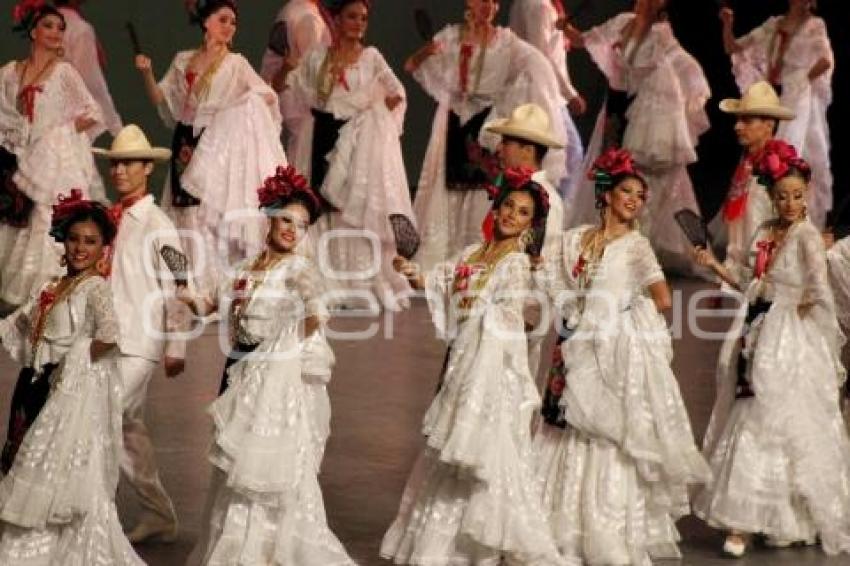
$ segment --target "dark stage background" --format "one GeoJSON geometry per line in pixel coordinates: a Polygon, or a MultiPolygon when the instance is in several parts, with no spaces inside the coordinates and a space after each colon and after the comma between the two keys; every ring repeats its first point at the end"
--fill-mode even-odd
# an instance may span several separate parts
{"type": "MultiPolygon", "coordinates": [[[[108,53],[107,78],[120,113],[125,121],[139,123],[157,144],[168,145],[170,137],[144,96],[141,80],[132,65],[132,54],[123,23],[129,20],[135,22],[146,50],[153,58],[157,76],[162,76],[175,51],[195,47],[200,42],[200,31],[188,24],[181,0],[90,0],[85,7],[86,16],[94,25],[108,53]]],[[[713,96],[708,105],[713,128],[702,137],[699,148],[700,161],[691,168],[700,203],[708,217],[719,208],[738,155],[731,120],[717,110],[717,102],[725,97],[738,95],[731,73],[730,64],[722,48],[717,0],[671,0],[669,8],[671,22],[681,43],[702,63],[713,89],[713,96]]],[[[430,11],[437,26],[462,19],[464,0],[374,0],[368,40],[382,51],[408,87],[409,107],[403,143],[411,187],[415,186],[430,131],[434,105],[414,82],[401,71],[402,61],[420,44],[411,15],[414,7],[423,7],[430,11]]],[[[826,20],[836,58],[836,70],[833,81],[834,101],[830,110],[836,207],[847,201],[850,183],[850,147],[839,124],[846,124],[850,97],[850,21],[846,0],[820,0],[818,11],[826,20]]],[[[240,4],[240,26],[235,48],[258,66],[272,20],[282,4],[282,0],[243,0],[240,4]]],[[[604,94],[605,82],[583,51],[573,51],[570,56],[573,79],[590,103],[588,113],[577,121],[586,140],[604,94]]],[[[787,0],[734,0],[728,3],[736,10],[735,35],[741,35],[771,15],[783,12],[787,0]]],[[[574,10],[578,26],[584,30],[631,6],[631,0],[564,0],[567,7],[574,10]]],[[[13,0],[1,0],[0,8],[0,62],[26,54],[27,42],[9,33],[13,0]]],[[[842,213],[842,222],[850,224],[850,205],[842,213]]],[[[506,0],[502,5],[502,19],[506,18],[511,2],[506,0]]],[[[155,185],[159,187],[165,172],[159,169],[155,185]]],[[[109,138],[106,134],[96,142],[104,146],[109,138]]]]}

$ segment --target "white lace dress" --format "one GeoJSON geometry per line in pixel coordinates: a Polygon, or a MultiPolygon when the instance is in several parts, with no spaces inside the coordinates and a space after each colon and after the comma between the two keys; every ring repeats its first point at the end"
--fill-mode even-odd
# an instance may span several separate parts
{"type": "MultiPolygon", "coordinates": [[[[686,270],[690,264],[691,246],[674,220],[673,213],[685,208],[700,212],[686,165],[697,161],[696,147],[699,136],[709,128],[709,119],[703,107],[711,94],[709,85],[699,63],[681,47],[668,22],[653,23],[640,45],[631,40],[625,47],[621,40],[623,30],[636,16],[627,11],[584,33],[585,46],[594,61],[607,78],[610,88],[625,92],[634,98],[626,112],[627,124],[620,144],[632,153],[639,168],[649,183],[649,200],[641,220],[642,232],[648,237],[666,265],[686,270]]],[[[567,220],[569,226],[598,221],[592,181],[585,179],[578,187],[568,207],[572,214],[567,220]]],[[[603,107],[592,136],[585,159],[585,171],[604,149],[605,123],[603,107]]]]}
{"type": "MultiPolygon", "coordinates": [[[[381,556],[398,564],[429,565],[458,564],[499,565],[502,555],[523,565],[562,565],[546,525],[534,475],[530,431],[532,415],[541,402],[528,367],[522,308],[531,282],[529,261],[525,254],[511,253],[490,269],[475,269],[468,283],[475,301],[464,306],[466,293],[455,291],[454,264],[441,264],[428,277],[428,298],[439,335],[450,340],[451,351],[441,388],[424,417],[422,430],[427,444],[410,475],[396,519],[382,541],[381,556]]],[[[465,249],[457,268],[463,271],[477,245],[465,249]]]]}
{"type": "MultiPolygon", "coordinates": [[[[745,298],[749,305],[758,299],[772,303],[767,311],[755,317],[742,340],[744,314],[743,310],[723,346],[718,365],[718,393],[703,447],[714,472],[714,482],[695,499],[694,512],[714,527],[768,535],[783,540],[813,540],[818,536],[826,553],[850,552],[850,444],[839,409],[839,392],[846,375],[839,358],[843,338],[838,328],[833,299],[829,288],[826,258],[820,233],[807,219],[791,228],[766,273],[760,278],[752,278],[752,263],[737,275],[746,287],[745,298]],[[740,353],[746,361],[746,380],[754,396],[735,399],[740,353]],[[799,309],[802,304],[810,305],[802,315],[799,309]]],[[[752,255],[769,234],[764,226],[753,236],[752,255]]]]}
{"type": "MultiPolygon", "coordinates": [[[[782,88],[780,100],[782,105],[795,111],[795,120],[780,121],[776,137],[792,144],[812,168],[808,209],[811,220],[821,229],[825,224],[826,214],[833,206],[833,178],[830,168],[830,144],[827,110],[832,101],[832,78],[834,66],[834,58],[824,19],[814,16],[807,19],[790,39],[781,66],[780,80],[782,88]],[[830,62],[832,67],[815,80],[808,79],[809,70],[822,58],[830,62]]],[[[754,82],[768,79],[771,63],[779,46],[778,27],[782,17],[772,17],[737,41],[744,49],[732,56],[732,70],[742,93],[754,82]]]]}
{"type": "Polygon", "coordinates": [[[164,102],[159,108],[160,115],[167,126],[188,125],[195,137],[200,136],[196,147],[174,147],[172,163],[182,169],[179,177],[183,190],[202,202],[197,206],[175,206],[170,174],[167,178],[163,195],[163,207],[179,230],[187,230],[196,234],[186,247],[198,278],[199,289],[210,294],[217,288],[222,271],[231,264],[263,249],[267,228],[258,209],[257,189],[279,166],[287,163],[280,138],[281,119],[276,95],[241,54],[228,53],[210,78],[207,87],[202,86],[206,79],[191,74],[187,68],[195,51],[184,51],[177,54],[159,85],[164,95],[164,102]]]}
{"type": "Polygon", "coordinates": [[[601,259],[592,272],[588,283],[580,286],[578,269],[582,238],[591,226],[582,226],[565,233],[562,257],[554,259],[536,276],[563,310],[575,333],[560,346],[566,370],[566,385],[559,403],[565,410],[566,430],[542,424],[536,435],[537,475],[542,487],[544,504],[551,531],[562,554],[575,563],[651,565],[653,558],[680,558],[675,521],[689,513],[688,485],[708,481],[709,469],[697,448],[676,378],[671,369],[672,343],[665,321],[647,292],[647,287],[665,279],[647,239],[634,231],[608,244],[601,259]]]}
{"type": "Polygon", "coordinates": [[[40,367],[48,363],[59,363],[48,400],[25,437],[9,473],[0,484],[0,563],[21,566],[88,566],[95,564],[139,566],[143,564],[124,536],[114,501],[119,474],[118,461],[122,445],[121,381],[113,354],[93,363],[89,355],[92,339],[116,344],[118,329],[109,284],[101,277],[93,277],[83,282],[50,310],[42,337],[34,347],[30,342],[39,302],[35,297],[0,324],[3,345],[19,363],[40,367]]]}
{"type": "Polygon", "coordinates": [[[356,293],[373,293],[390,309],[398,309],[401,302],[394,297],[406,293],[408,283],[392,269],[392,261],[396,254],[394,237],[389,218],[389,214],[402,214],[414,221],[409,188],[400,143],[406,108],[405,99],[391,112],[384,101],[391,96],[406,98],[405,90],[379,51],[372,47],[365,48],[356,63],[346,68],[344,84],[336,84],[326,101],[320,100],[316,89],[328,48],[322,47],[309,52],[289,78],[290,95],[307,106],[332,115],[334,119],[344,121],[333,149],[326,156],[327,172],[320,186],[316,186],[311,166],[313,151],[314,119],[302,120],[297,135],[299,154],[290,156],[298,170],[313,182],[314,187],[336,209],[325,214],[311,229],[310,239],[321,251],[316,257],[331,286],[339,290],[352,290],[356,293]],[[335,230],[350,231],[334,237],[323,244],[321,238],[335,230]],[[324,254],[333,273],[325,268],[324,254]]]}
{"type": "Polygon", "coordinates": [[[52,209],[58,195],[79,187],[86,197],[104,200],[104,190],[91,153],[91,142],[85,132],[77,132],[74,121],[81,117],[97,121],[90,131],[100,130],[102,119],[100,109],[87,90],[77,71],[68,63],[58,62],[36,93],[31,120],[21,110],[18,99],[20,88],[20,73],[13,60],[0,69],[0,146],[17,158],[18,169],[13,179],[18,189],[34,202],[27,225],[21,228],[5,224],[0,225],[0,300],[13,305],[20,305],[49,278],[61,275],[63,271],[59,264],[61,249],[48,234],[52,209]]]}
{"type": "MultiPolygon", "coordinates": [[[[458,117],[462,126],[480,113],[487,111],[484,123],[509,116],[517,106],[527,103],[540,104],[552,118],[552,128],[556,139],[565,140],[564,122],[557,119],[563,109],[563,99],[551,64],[538,50],[515,35],[509,28],[498,28],[495,36],[483,52],[478,45],[474,46],[469,60],[468,91],[465,95],[461,89],[461,25],[449,25],[433,38],[442,45],[442,52],[426,59],[413,76],[438,104],[414,202],[414,209],[423,242],[416,259],[425,270],[458,256],[466,247],[482,239],[481,225],[491,205],[485,190],[478,189],[448,189],[446,181],[447,141],[450,111],[458,117]]],[[[562,149],[548,152],[543,165],[552,184],[557,186],[564,175],[565,156],[562,149]]],[[[501,136],[485,132],[483,128],[476,142],[494,152],[501,136]]]]}
{"type": "Polygon", "coordinates": [[[320,278],[312,264],[300,255],[284,259],[255,283],[246,271],[255,258],[236,268],[234,278],[222,285],[219,304],[223,324],[230,324],[235,342],[258,345],[255,351],[229,368],[228,388],[209,408],[216,429],[209,459],[215,468],[201,535],[195,555],[205,565],[264,564],[283,566],[346,566],[353,563],[327,524],[321,490],[317,479],[329,430],[330,408],[326,388],[335,359],[322,329],[302,340],[302,318],[316,315],[325,323],[327,315],[322,303],[320,278]]]}

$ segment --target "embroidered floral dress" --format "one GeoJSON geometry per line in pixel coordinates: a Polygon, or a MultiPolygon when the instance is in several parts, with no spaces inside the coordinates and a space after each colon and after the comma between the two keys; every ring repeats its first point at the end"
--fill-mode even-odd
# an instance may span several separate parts
{"type": "Polygon", "coordinates": [[[0,483],[0,563],[21,566],[88,566],[95,564],[138,566],[143,564],[124,535],[114,501],[119,474],[118,462],[122,448],[122,431],[121,381],[114,354],[95,362],[91,361],[90,348],[93,340],[117,344],[118,327],[109,284],[98,275],[82,280],[66,296],[57,296],[50,285],[0,324],[3,345],[16,361],[36,370],[54,365],[46,402],[24,437],[8,475],[0,483]]]}

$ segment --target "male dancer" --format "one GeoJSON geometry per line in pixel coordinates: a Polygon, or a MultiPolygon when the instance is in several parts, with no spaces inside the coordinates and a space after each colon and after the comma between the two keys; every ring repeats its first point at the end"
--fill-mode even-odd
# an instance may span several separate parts
{"type": "Polygon", "coordinates": [[[773,217],[772,204],[766,189],[752,173],[753,166],[763,148],[774,137],[779,120],[794,119],[794,112],[782,106],[777,94],[768,82],[760,81],[748,88],[741,99],[725,99],[719,104],[722,111],[736,116],[735,132],[744,152],[734,174],[728,195],[721,211],[712,223],[712,231],[716,236],[715,241],[723,242],[723,224],[728,238],[725,263],[727,267],[746,264],[747,254],[752,236],[762,223],[773,217]]]}
{"type": "Polygon", "coordinates": [[[172,222],[148,193],[148,183],[155,162],[170,159],[170,149],[152,147],[142,131],[137,125],[128,125],[120,131],[109,150],[93,149],[94,153],[109,159],[111,180],[120,200],[111,210],[118,226],[118,232],[113,248],[111,280],[114,302],[120,311],[119,368],[122,375],[124,411],[123,425],[124,447],[121,469],[139,497],[143,510],[141,520],[127,535],[134,544],[154,537],[169,542],[176,539],[177,519],[173,505],[159,478],[154,451],[144,417],[147,387],[158,364],[162,359],[166,376],[174,378],[184,371],[185,342],[170,338],[169,333],[183,325],[185,312],[175,298],[175,280],[187,277],[178,273],[186,268],[179,236],[172,222]]]}

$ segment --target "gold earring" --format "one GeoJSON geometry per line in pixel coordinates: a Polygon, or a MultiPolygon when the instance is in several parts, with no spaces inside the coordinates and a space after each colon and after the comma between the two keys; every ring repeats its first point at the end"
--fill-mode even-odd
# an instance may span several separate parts
{"type": "Polygon", "coordinates": [[[60,258],[59,262],[61,267],[66,267],[68,263],[67,256],[63,254],[60,258]]]}

